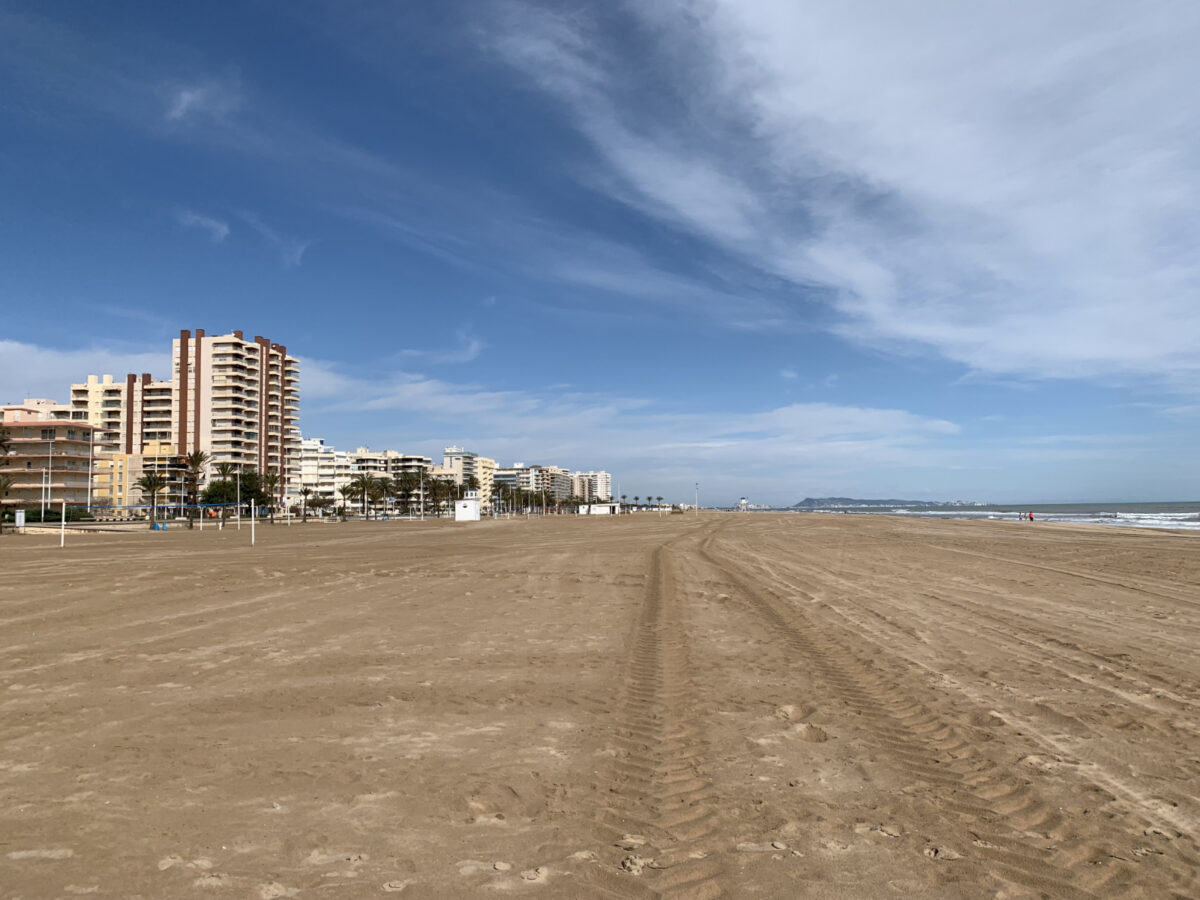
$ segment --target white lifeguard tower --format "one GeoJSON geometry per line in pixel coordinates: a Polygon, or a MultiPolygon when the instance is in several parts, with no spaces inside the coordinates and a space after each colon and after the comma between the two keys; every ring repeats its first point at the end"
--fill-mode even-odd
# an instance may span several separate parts
{"type": "Polygon", "coordinates": [[[481,521],[481,505],[477,490],[467,490],[463,498],[455,502],[455,521],[481,521]]]}

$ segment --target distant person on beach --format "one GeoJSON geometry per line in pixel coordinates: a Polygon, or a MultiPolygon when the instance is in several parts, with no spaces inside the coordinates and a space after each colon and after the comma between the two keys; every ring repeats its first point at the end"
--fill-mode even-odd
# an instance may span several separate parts
{"type": "Polygon", "coordinates": [[[1032,522],[1033,520],[1034,522],[1034,515],[1032,511],[1031,510],[1028,514],[1028,520],[1032,522]]]}

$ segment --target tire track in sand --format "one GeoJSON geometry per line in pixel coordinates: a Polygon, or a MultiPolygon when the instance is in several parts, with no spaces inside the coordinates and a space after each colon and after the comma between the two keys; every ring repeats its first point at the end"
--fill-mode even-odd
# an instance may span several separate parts
{"type": "Polygon", "coordinates": [[[592,873],[592,884],[602,896],[674,900],[714,900],[725,895],[720,882],[722,870],[716,859],[716,799],[709,773],[708,747],[695,714],[694,694],[689,671],[687,630],[670,563],[668,546],[662,545],[652,552],[643,603],[635,626],[610,751],[615,756],[608,775],[608,795],[596,818],[611,844],[621,848],[621,865],[597,867],[592,873]]]}
{"type": "MultiPolygon", "coordinates": [[[[953,718],[921,700],[919,690],[877,655],[855,651],[849,638],[834,634],[714,550],[712,536],[701,544],[700,555],[716,568],[755,613],[776,633],[795,659],[821,683],[832,700],[846,704],[862,724],[861,737],[881,751],[896,770],[936,793],[941,809],[962,819],[962,826],[972,837],[972,855],[987,860],[990,870],[1001,879],[1057,898],[1140,896],[1136,865],[1121,856],[1108,837],[1076,821],[1066,823],[1058,806],[1040,795],[1035,781],[987,757],[953,718]]],[[[1185,852],[1175,859],[1158,856],[1157,861],[1171,868],[1172,897],[1195,896],[1197,868],[1185,852]]]]}

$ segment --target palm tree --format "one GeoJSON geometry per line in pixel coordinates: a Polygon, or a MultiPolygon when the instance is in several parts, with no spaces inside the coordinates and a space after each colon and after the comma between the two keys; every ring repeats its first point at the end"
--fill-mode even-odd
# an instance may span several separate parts
{"type": "Polygon", "coordinates": [[[353,495],[361,497],[362,507],[364,518],[368,517],[368,508],[367,503],[369,495],[376,483],[376,479],[368,473],[359,473],[352,477],[349,485],[353,490],[353,495]]]}
{"type": "Polygon", "coordinates": [[[411,513],[411,509],[413,496],[418,490],[420,486],[420,479],[416,472],[406,471],[401,473],[397,481],[396,489],[398,494],[404,496],[406,512],[411,513]]]}
{"type": "MultiPolygon", "coordinates": [[[[378,518],[379,504],[385,501],[388,495],[385,485],[386,479],[373,479],[370,487],[368,490],[368,497],[370,501],[371,508],[378,518]]],[[[386,505],[384,510],[386,513],[386,505]]]]}
{"type": "Polygon", "coordinates": [[[351,484],[346,484],[341,487],[338,492],[342,495],[343,499],[342,512],[342,518],[344,522],[347,517],[347,509],[350,502],[356,495],[355,487],[351,484]]]}
{"type": "Polygon", "coordinates": [[[389,512],[388,501],[395,498],[397,491],[395,482],[389,477],[385,476],[377,479],[380,499],[384,501],[384,511],[385,515],[389,512]]]}
{"type": "Polygon", "coordinates": [[[168,486],[167,478],[159,473],[144,473],[137,481],[137,486],[145,493],[149,493],[152,503],[150,521],[151,530],[155,528],[157,507],[157,495],[168,486]]]}
{"type": "Polygon", "coordinates": [[[468,475],[463,484],[463,488],[466,490],[473,490],[478,491],[480,487],[480,483],[476,475],[468,475]]]}
{"type": "Polygon", "coordinates": [[[658,506],[661,507],[663,499],[665,499],[660,495],[659,495],[655,497],[658,506]]]}
{"type": "Polygon", "coordinates": [[[189,529],[193,528],[195,515],[199,502],[199,482],[205,466],[209,460],[209,454],[201,450],[197,450],[185,455],[186,468],[185,479],[191,503],[191,508],[188,514],[188,525],[189,529]]]}
{"type": "Polygon", "coordinates": [[[306,524],[307,520],[307,514],[309,503],[309,498],[313,493],[311,488],[305,486],[301,488],[299,492],[302,499],[302,524],[306,524]]]}
{"type": "Polygon", "coordinates": [[[274,525],[274,519],[278,490],[281,482],[279,474],[273,470],[269,470],[261,479],[262,488],[268,496],[269,500],[269,522],[274,525]]]}
{"type": "Polygon", "coordinates": [[[626,504],[627,496],[626,494],[622,494],[621,497],[621,501],[622,507],[626,504]]]}

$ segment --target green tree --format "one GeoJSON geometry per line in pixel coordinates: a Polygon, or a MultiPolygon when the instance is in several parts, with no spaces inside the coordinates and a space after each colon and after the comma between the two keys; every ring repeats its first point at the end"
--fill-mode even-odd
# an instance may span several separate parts
{"type": "MultiPolygon", "coordinates": [[[[201,503],[206,504],[220,505],[236,503],[237,498],[237,485],[231,480],[215,480],[209,482],[201,493],[201,503]]],[[[222,515],[226,512],[222,509],[222,515]]]]}
{"type": "Polygon", "coordinates": [[[344,522],[347,517],[347,509],[351,501],[357,496],[356,491],[352,483],[342,486],[338,492],[343,496],[342,517],[344,522]]]}
{"type": "Polygon", "coordinates": [[[307,520],[307,513],[310,505],[309,500],[313,493],[311,488],[304,486],[299,491],[302,500],[301,511],[302,524],[306,524],[307,520]]]}
{"type": "Polygon", "coordinates": [[[186,470],[185,475],[185,482],[191,507],[188,512],[187,520],[189,529],[194,528],[194,521],[199,501],[199,483],[204,468],[210,459],[209,454],[201,450],[197,450],[185,455],[186,470]]]}
{"type": "Polygon", "coordinates": [[[397,494],[404,498],[406,513],[411,514],[412,503],[414,495],[419,491],[420,485],[420,476],[415,472],[407,471],[401,473],[397,480],[396,487],[397,494]]]}
{"type": "Polygon", "coordinates": [[[396,483],[389,477],[385,476],[377,479],[379,498],[384,504],[384,514],[390,512],[389,503],[393,509],[397,492],[396,483]]]}
{"type": "Polygon", "coordinates": [[[281,481],[279,474],[273,470],[269,470],[261,479],[262,492],[266,495],[269,511],[269,522],[274,525],[274,519],[276,504],[278,497],[278,492],[281,481]]]}
{"type": "Polygon", "coordinates": [[[659,495],[655,497],[658,506],[661,507],[664,498],[660,495],[659,495]]]}
{"type": "Polygon", "coordinates": [[[154,528],[156,522],[157,506],[157,497],[159,493],[167,488],[168,484],[167,478],[160,474],[151,472],[144,474],[138,479],[137,484],[144,494],[149,494],[151,502],[150,527],[154,528]]]}
{"type": "Polygon", "coordinates": [[[387,479],[374,479],[368,490],[368,498],[370,502],[370,508],[378,518],[379,505],[385,501],[388,495],[385,483],[387,479]]]}
{"type": "Polygon", "coordinates": [[[362,511],[365,519],[368,517],[368,501],[370,494],[377,482],[373,475],[364,472],[356,474],[352,477],[349,485],[353,490],[353,496],[361,498],[362,511]]]}

